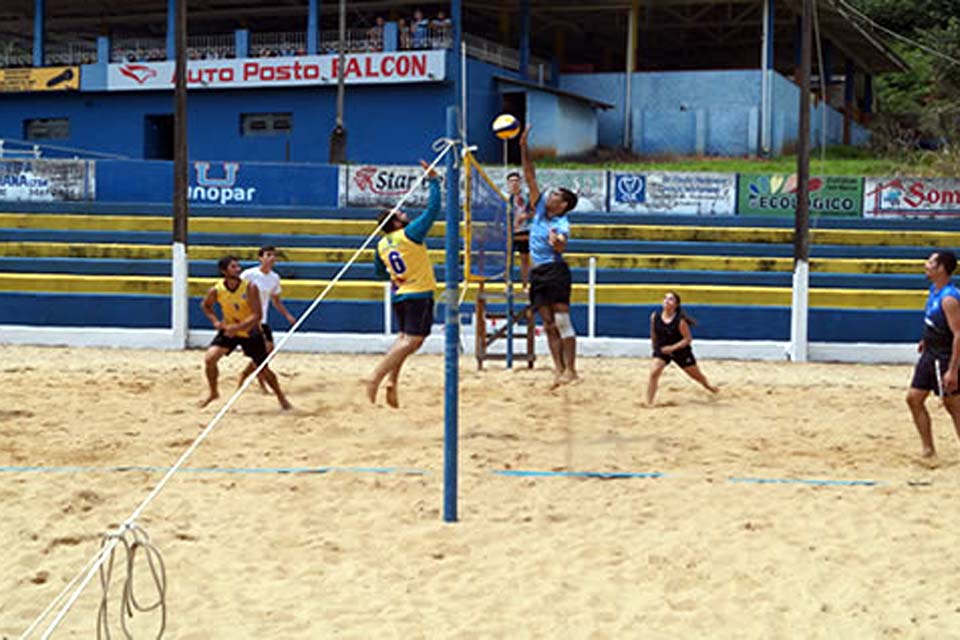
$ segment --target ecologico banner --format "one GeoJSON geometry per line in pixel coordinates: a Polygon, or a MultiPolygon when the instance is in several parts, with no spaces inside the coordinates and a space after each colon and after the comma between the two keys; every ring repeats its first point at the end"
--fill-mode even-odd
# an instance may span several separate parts
{"type": "MultiPolygon", "coordinates": [[[[740,174],[738,188],[738,214],[743,215],[758,215],[791,217],[795,215],[797,200],[797,174],[740,174]]],[[[862,213],[863,179],[859,177],[843,176],[812,176],[809,181],[810,213],[815,215],[860,217],[862,213]]]]}

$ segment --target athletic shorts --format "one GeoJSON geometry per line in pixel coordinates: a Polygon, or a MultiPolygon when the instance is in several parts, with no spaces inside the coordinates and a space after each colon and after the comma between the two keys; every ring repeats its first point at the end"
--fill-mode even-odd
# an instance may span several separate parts
{"type": "Polygon", "coordinates": [[[687,368],[696,365],[696,360],[691,347],[688,346],[668,354],[663,353],[658,350],[654,351],[653,356],[662,360],[668,364],[673,361],[682,368],[687,368]]]}
{"type": "Polygon", "coordinates": [[[393,308],[398,320],[399,331],[404,334],[416,336],[426,336],[430,334],[433,321],[434,302],[432,298],[416,298],[395,302],[393,308]]]}
{"type": "MultiPolygon", "coordinates": [[[[921,355],[916,365],[911,383],[911,388],[931,391],[936,394],[939,394],[939,389],[936,372],[936,362],[938,362],[941,375],[941,381],[946,372],[949,365],[950,358],[949,354],[938,355],[925,351],[921,355]]],[[[956,395],[960,393],[959,389],[947,395],[956,395]]]]}
{"type": "Polygon", "coordinates": [[[262,363],[267,357],[267,352],[263,334],[259,332],[252,332],[249,337],[227,336],[221,331],[216,334],[210,345],[227,349],[228,356],[238,346],[240,346],[244,354],[252,360],[258,365],[262,363]]]}
{"type": "Polygon", "coordinates": [[[530,272],[530,296],[531,304],[537,308],[544,306],[556,304],[570,304],[572,277],[568,266],[564,261],[548,263],[536,266],[530,272]]]}
{"type": "Polygon", "coordinates": [[[515,234],[513,241],[513,248],[519,253],[523,255],[529,255],[529,233],[524,233],[522,234],[515,234]]]}
{"type": "Polygon", "coordinates": [[[267,324],[261,324],[261,331],[263,335],[265,342],[269,343],[273,343],[274,341],[273,335],[271,327],[267,324]]]}

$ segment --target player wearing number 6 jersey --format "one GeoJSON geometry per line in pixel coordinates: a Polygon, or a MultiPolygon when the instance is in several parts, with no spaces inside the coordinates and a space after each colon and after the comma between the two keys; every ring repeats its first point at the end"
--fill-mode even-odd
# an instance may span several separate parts
{"type": "MultiPolygon", "coordinates": [[[[397,339],[365,383],[369,400],[374,403],[380,383],[387,377],[386,400],[390,407],[398,407],[398,379],[401,368],[407,357],[418,349],[430,332],[433,321],[433,299],[436,286],[434,271],[424,242],[440,210],[440,179],[432,169],[427,176],[430,192],[426,211],[411,221],[405,213],[399,211],[391,216],[389,211],[382,212],[377,220],[383,224],[383,236],[376,247],[375,266],[378,275],[385,279],[389,277],[393,286],[393,308],[398,319],[399,331],[397,339]]],[[[421,160],[425,170],[429,166],[421,160]]]]}

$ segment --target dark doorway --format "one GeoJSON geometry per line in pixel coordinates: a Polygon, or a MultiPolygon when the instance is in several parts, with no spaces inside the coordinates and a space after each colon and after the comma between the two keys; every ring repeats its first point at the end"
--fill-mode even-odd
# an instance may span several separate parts
{"type": "Polygon", "coordinates": [[[174,115],[145,115],[144,154],[144,159],[169,160],[174,160],[174,115]]]}
{"type": "MultiPolygon", "coordinates": [[[[526,102],[526,92],[507,92],[502,94],[502,108],[501,113],[506,114],[510,114],[517,118],[521,125],[521,132],[525,126],[526,102]]],[[[506,144],[507,156],[506,160],[508,164],[515,165],[520,164],[519,136],[510,140],[506,144]]],[[[503,161],[502,152],[499,160],[503,161]]]]}

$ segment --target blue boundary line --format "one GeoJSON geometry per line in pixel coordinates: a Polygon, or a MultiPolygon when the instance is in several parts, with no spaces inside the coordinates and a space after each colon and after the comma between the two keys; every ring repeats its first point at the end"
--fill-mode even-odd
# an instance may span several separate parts
{"type": "Polygon", "coordinates": [[[665,477],[665,474],[657,472],[603,472],[581,471],[546,471],[524,470],[493,470],[494,474],[512,477],[575,477],[607,479],[643,478],[652,479],[665,477]]]}
{"type": "MultiPolygon", "coordinates": [[[[392,474],[418,476],[430,475],[429,471],[414,468],[325,466],[321,467],[188,467],[179,470],[186,473],[215,474],[296,475],[340,473],[392,474]]],[[[491,470],[492,474],[509,477],[540,478],[650,479],[673,477],[661,472],[579,471],[509,470],[491,470]]],[[[167,472],[171,467],[126,465],[106,467],[78,466],[0,466],[0,473],[95,473],[136,472],[159,473],[167,472]]],[[[873,487],[885,485],[886,481],[872,480],[847,480],[792,478],[728,477],[727,482],[741,484],[822,486],[827,487],[873,487]]]]}
{"type": "MultiPolygon", "coordinates": [[[[429,475],[428,471],[418,469],[390,467],[266,467],[262,468],[214,467],[187,467],[179,470],[188,473],[259,474],[320,474],[346,472],[359,473],[413,475],[429,475]]],[[[126,465],[109,467],[61,466],[0,466],[0,473],[67,473],[90,472],[140,472],[157,473],[169,471],[170,467],[154,466],[135,466],[126,465]]]]}

